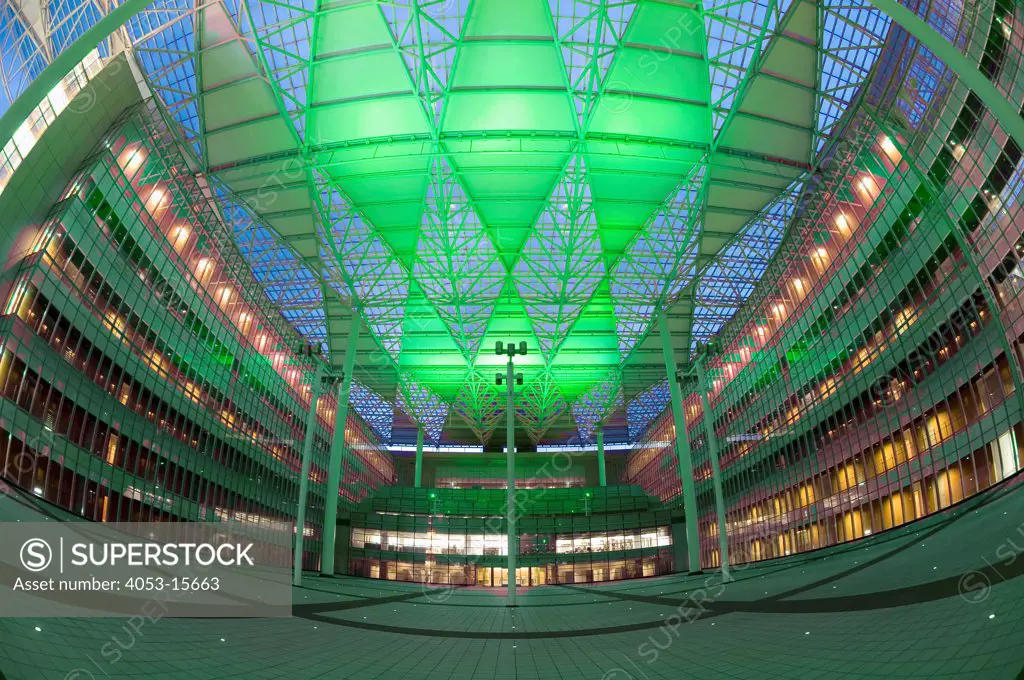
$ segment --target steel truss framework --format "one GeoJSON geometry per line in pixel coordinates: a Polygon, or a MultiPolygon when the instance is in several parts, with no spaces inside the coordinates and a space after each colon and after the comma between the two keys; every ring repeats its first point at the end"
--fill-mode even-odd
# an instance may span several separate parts
{"type": "MultiPolygon", "coordinates": [[[[596,427],[630,404],[630,423],[645,421],[663,397],[656,386],[664,378],[644,369],[644,349],[658,308],[689,320],[673,330],[673,344],[684,349],[713,336],[746,300],[781,240],[820,152],[868,75],[888,31],[889,20],[863,1],[707,0],[692,7],[656,0],[521,0],[512,8],[499,0],[382,0],[339,4],[301,0],[156,0],[101,48],[129,45],[149,87],[190,148],[243,252],[271,298],[300,331],[339,361],[345,340],[332,331],[332,305],[351,307],[361,315],[372,337],[360,346],[354,401],[381,435],[392,430],[385,403],[395,405],[437,440],[487,440],[498,416],[491,388],[494,340],[525,340],[533,347],[516,403],[528,438],[535,442],[591,437],[596,427]]],[[[0,68],[3,109],[48,61],[117,3],[64,1],[32,9],[4,0],[0,68]]]]}

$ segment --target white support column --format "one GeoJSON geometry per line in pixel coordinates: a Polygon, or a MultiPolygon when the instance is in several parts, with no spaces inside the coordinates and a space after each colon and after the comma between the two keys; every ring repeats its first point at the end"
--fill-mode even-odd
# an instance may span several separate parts
{"type": "Polygon", "coordinates": [[[322,362],[317,361],[317,365],[312,377],[311,394],[311,399],[305,423],[305,433],[301,455],[301,461],[298,504],[296,520],[295,545],[293,568],[293,586],[302,586],[302,564],[305,521],[312,453],[316,422],[318,402],[322,392],[322,386],[325,369],[322,362]]]}
{"type": "MultiPolygon", "coordinates": [[[[679,476],[681,480],[687,543],[688,568],[689,574],[701,572],[696,500],[692,464],[692,456],[687,434],[680,387],[677,377],[677,368],[666,318],[664,312],[658,312],[658,323],[671,398],[676,437],[676,449],[679,476]]],[[[681,571],[680,565],[676,565],[676,571],[681,571]]]]}
{"type": "Polygon", "coordinates": [[[418,488],[422,487],[422,472],[423,456],[424,434],[424,429],[422,424],[418,424],[417,431],[415,463],[414,482],[414,487],[418,488]]]}
{"type": "Polygon", "coordinates": [[[603,425],[597,429],[597,453],[598,461],[599,483],[600,487],[605,487],[607,485],[606,474],[606,466],[604,446],[604,438],[603,425]]]}
{"type": "MultiPolygon", "coordinates": [[[[361,320],[355,317],[347,340],[344,358],[342,379],[338,387],[337,406],[328,475],[326,494],[323,533],[324,537],[321,561],[321,575],[334,575],[338,503],[338,493],[340,486],[343,463],[347,451],[345,436],[352,377],[361,329],[361,320]]],[[[343,540],[349,541],[349,536],[345,536],[343,540]]]]}
{"type": "Polygon", "coordinates": [[[707,377],[706,357],[701,357],[696,364],[696,368],[698,379],[698,390],[701,400],[703,412],[703,420],[712,471],[713,490],[715,499],[717,523],[719,539],[719,553],[723,582],[730,582],[729,569],[728,538],[726,529],[725,512],[722,478],[719,459],[719,449],[717,436],[714,430],[714,414],[711,408],[708,396],[709,385],[707,377]]]}

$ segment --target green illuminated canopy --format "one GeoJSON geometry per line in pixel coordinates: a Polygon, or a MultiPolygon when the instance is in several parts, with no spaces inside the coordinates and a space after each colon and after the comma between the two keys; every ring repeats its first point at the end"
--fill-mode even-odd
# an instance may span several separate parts
{"type": "Polygon", "coordinates": [[[712,336],[746,299],[781,239],[818,152],[867,75],[887,29],[859,19],[860,3],[624,1],[593,0],[424,0],[337,2],[249,0],[186,10],[152,10],[150,23],[136,26],[140,62],[151,86],[178,122],[226,204],[247,214],[233,221],[242,248],[284,313],[340,363],[351,308],[371,331],[360,344],[357,380],[376,406],[396,404],[395,439],[408,440],[412,422],[423,422],[431,439],[467,442],[486,440],[504,417],[504,392],[493,381],[504,360],[493,353],[495,341],[527,341],[531,354],[516,361],[525,378],[516,406],[531,442],[589,438],[600,423],[626,423],[626,406],[642,394],[664,399],[664,365],[649,333],[655,311],[668,308],[674,344],[680,352],[712,336]]]}

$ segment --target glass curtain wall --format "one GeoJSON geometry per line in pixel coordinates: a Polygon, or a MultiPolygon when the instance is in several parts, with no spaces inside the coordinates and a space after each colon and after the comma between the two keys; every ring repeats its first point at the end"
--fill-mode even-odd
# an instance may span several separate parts
{"type": "MultiPolygon", "coordinates": [[[[846,119],[844,132],[826,153],[820,179],[803,198],[797,219],[760,286],[707,355],[712,416],[707,418],[691,385],[684,404],[697,488],[702,567],[715,567],[720,562],[707,426],[713,427],[719,443],[731,563],[762,560],[854,540],[942,510],[1015,474],[1021,468],[1021,342],[1024,331],[1024,277],[1018,262],[1024,253],[1021,151],[975,94],[926,48],[897,27],[889,39],[870,86],[846,119]]],[[[1022,8],[1009,2],[987,2],[966,9],[957,3],[920,3],[917,13],[965,54],[1018,110],[1022,101],[1022,8]]],[[[664,412],[630,455],[627,478],[669,502],[681,502],[672,414],[664,412]]]]}
{"type": "MultiPolygon", "coordinates": [[[[294,522],[305,418],[311,399],[312,364],[295,352],[303,341],[269,302],[210,203],[205,189],[187,169],[176,142],[150,102],[126,114],[96,149],[53,208],[27,258],[7,273],[0,332],[0,468],[4,479],[88,519],[100,521],[230,521],[277,530],[294,522]]],[[[345,506],[394,481],[394,464],[370,426],[349,409],[341,495],[345,506]]],[[[329,392],[319,401],[304,559],[306,568],[318,568],[326,476],[337,396],[329,392]]]]}
{"type": "MultiPolygon", "coordinates": [[[[442,584],[498,586],[507,582],[507,535],[505,518],[505,494],[504,490],[416,489],[390,487],[361,502],[351,516],[350,573],[368,577],[442,584]]],[[[519,540],[517,583],[522,586],[605,581],[669,573],[673,570],[671,512],[634,485],[599,488],[528,488],[517,492],[519,540]]]]}

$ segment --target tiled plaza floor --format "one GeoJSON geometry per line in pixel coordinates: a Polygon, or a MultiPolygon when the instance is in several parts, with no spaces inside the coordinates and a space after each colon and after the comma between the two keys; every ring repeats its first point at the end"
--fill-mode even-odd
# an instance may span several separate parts
{"type": "MultiPolygon", "coordinates": [[[[1024,490],[1000,488],[935,517],[843,547],[734,570],[735,581],[723,586],[716,574],[662,577],[600,585],[552,586],[520,591],[520,607],[510,611],[496,590],[426,591],[418,585],[350,578],[307,577],[304,588],[294,590],[294,617],[278,619],[162,619],[133,632],[124,619],[0,619],[0,674],[8,680],[154,678],[198,680],[218,678],[457,679],[587,679],[591,680],[877,678],[1024,678],[1024,555],[1024,490]]],[[[0,503],[0,519],[39,519],[38,510],[10,497],[0,503]]]]}

